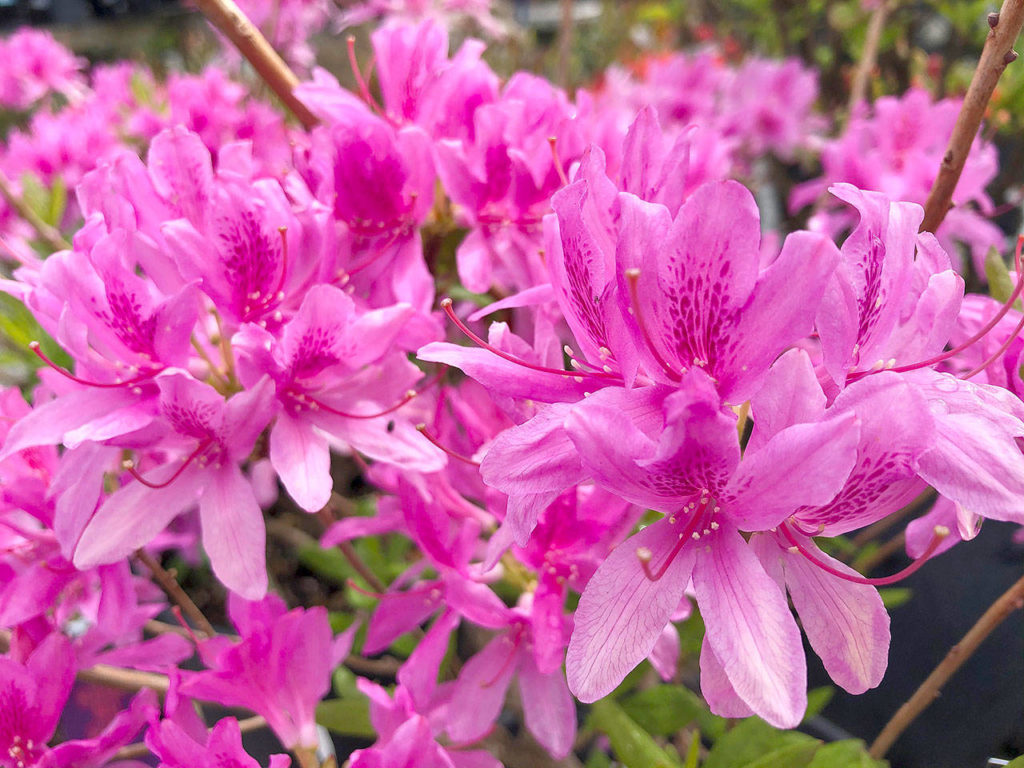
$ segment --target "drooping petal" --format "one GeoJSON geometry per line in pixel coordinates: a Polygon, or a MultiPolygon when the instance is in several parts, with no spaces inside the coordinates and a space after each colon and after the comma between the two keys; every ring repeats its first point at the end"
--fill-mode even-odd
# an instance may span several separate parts
{"type": "Polygon", "coordinates": [[[308,512],[315,512],[324,507],[329,501],[333,483],[330,473],[330,454],[327,440],[306,420],[293,417],[285,413],[280,413],[276,420],[270,434],[270,458],[274,468],[285,488],[298,505],[308,512]]]}
{"type": "Polygon", "coordinates": [[[700,610],[706,626],[705,644],[709,644],[739,698],[758,715],[776,727],[791,728],[799,723],[806,708],[806,664],[799,631],[781,589],[766,572],[739,533],[727,524],[693,547],[698,550],[693,575],[693,584],[700,610]]]}
{"type": "Polygon", "coordinates": [[[506,692],[516,668],[514,659],[517,649],[508,636],[503,634],[493,639],[464,665],[457,678],[448,710],[447,731],[449,737],[456,742],[471,742],[484,736],[491,728],[499,716],[506,692]]]}
{"type": "MultiPolygon", "coordinates": [[[[850,693],[859,694],[879,684],[886,670],[890,637],[889,618],[878,592],[873,586],[854,583],[829,574],[811,563],[800,553],[795,554],[779,547],[778,551],[782,559],[788,589],[808,639],[834,681],[850,693]]],[[[859,575],[853,569],[821,552],[809,538],[802,543],[818,560],[846,574],[859,575]]]]}
{"type": "Polygon", "coordinates": [[[520,653],[519,679],[526,727],[542,746],[557,760],[565,757],[571,749],[576,735],[576,714],[575,705],[566,683],[563,671],[559,668],[546,674],[540,672],[526,653],[520,653]]]}
{"type": "Polygon", "coordinates": [[[230,464],[212,473],[200,499],[200,516],[203,542],[216,577],[228,588],[249,600],[259,600],[265,595],[267,587],[266,556],[265,548],[266,532],[261,511],[251,485],[236,465],[230,464]]]}
{"type": "Polygon", "coordinates": [[[566,656],[567,677],[570,689],[581,701],[592,702],[611,692],[634,667],[650,654],[680,601],[694,565],[695,554],[692,547],[684,546],[679,552],[673,552],[678,540],[678,527],[665,519],[650,526],[619,545],[600,566],[585,588],[575,615],[575,625],[566,656]],[[666,570],[657,581],[650,579],[642,567],[640,556],[648,560],[650,568],[655,574],[671,558],[666,570]]]}

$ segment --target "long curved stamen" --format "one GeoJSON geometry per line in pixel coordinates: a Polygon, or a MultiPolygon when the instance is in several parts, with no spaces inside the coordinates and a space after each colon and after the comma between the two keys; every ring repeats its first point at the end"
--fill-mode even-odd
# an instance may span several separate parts
{"type": "Polygon", "coordinates": [[[440,302],[440,306],[460,330],[477,345],[491,352],[508,361],[539,372],[570,377],[582,382],[583,376],[620,381],[621,377],[613,373],[584,371],[568,371],[541,366],[523,360],[501,350],[488,343],[468,328],[454,312],[451,298],[445,298],[440,302]]]}
{"type": "Polygon", "coordinates": [[[822,570],[834,576],[853,583],[874,586],[884,586],[899,582],[918,570],[936,550],[940,544],[950,533],[949,529],[944,526],[935,526],[933,536],[928,546],[922,555],[908,566],[895,574],[887,577],[873,578],[848,574],[826,563],[821,561],[798,540],[787,524],[782,524],[778,529],[796,550],[810,562],[822,570]]]}
{"type": "Polygon", "coordinates": [[[378,102],[373,98],[366,80],[361,72],[355,51],[355,37],[350,35],[346,41],[350,67],[355,78],[360,94],[367,105],[376,113],[390,123],[392,122],[387,116],[378,102]]]}
{"type": "Polygon", "coordinates": [[[100,388],[126,388],[150,380],[160,373],[162,369],[154,369],[131,379],[112,383],[105,383],[92,381],[80,378],[55,363],[41,350],[39,342],[31,341],[28,345],[29,349],[49,367],[70,380],[83,385],[100,388]]]}
{"type": "Polygon", "coordinates": [[[409,389],[405,394],[402,399],[395,404],[385,409],[373,413],[363,414],[347,412],[336,409],[323,403],[322,401],[306,396],[304,400],[320,409],[332,414],[353,419],[371,419],[386,415],[399,409],[412,400],[419,394],[416,390],[409,389]]]}
{"type": "Polygon", "coordinates": [[[999,358],[1010,346],[1013,342],[1024,330],[1024,314],[1021,319],[1009,336],[999,348],[999,349],[980,365],[962,377],[963,381],[969,379],[987,368],[999,358]]]}
{"type": "Polygon", "coordinates": [[[563,164],[559,155],[557,147],[557,136],[550,136],[548,140],[555,169],[563,186],[568,186],[570,183],[563,164]]]}
{"type": "Polygon", "coordinates": [[[884,370],[900,373],[926,368],[944,361],[960,353],[979,341],[994,329],[1010,310],[1024,290],[1024,268],[1022,268],[1022,248],[1024,248],[1024,235],[1018,237],[1017,245],[1015,249],[1015,269],[1017,273],[1017,280],[1014,290],[998,312],[977,332],[966,341],[925,361],[893,367],[883,367],[866,371],[858,371],[848,374],[848,380],[856,380],[865,376],[884,370]]]}
{"type": "Polygon", "coordinates": [[[631,307],[643,340],[659,365],[670,379],[677,382],[681,380],[681,375],[670,367],[654,343],[644,320],[639,299],[638,284],[641,271],[637,268],[629,268],[624,273],[628,287],[631,307]]]}
{"type": "Polygon", "coordinates": [[[136,470],[134,462],[129,459],[122,463],[123,468],[134,478],[143,485],[153,489],[159,489],[167,487],[182,474],[187,467],[210,445],[211,440],[207,439],[199,444],[195,450],[184,460],[182,464],[170,477],[163,481],[155,482],[146,479],[136,470]]]}
{"type": "Polygon", "coordinates": [[[446,447],[434,436],[428,431],[426,425],[421,423],[416,425],[416,430],[422,434],[426,439],[446,454],[460,461],[479,468],[481,463],[462,455],[446,447]]]}

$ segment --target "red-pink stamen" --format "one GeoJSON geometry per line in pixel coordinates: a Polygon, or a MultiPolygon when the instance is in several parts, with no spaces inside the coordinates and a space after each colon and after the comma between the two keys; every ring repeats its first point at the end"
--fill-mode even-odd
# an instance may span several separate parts
{"type": "Polygon", "coordinates": [[[428,431],[426,425],[421,423],[416,425],[416,430],[420,432],[427,440],[448,455],[460,461],[476,467],[481,467],[480,463],[472,459],[462,455],[445,446],[434,436],[428,431]]]}
{"type": "Polygon", "coordinates": [[[128,380],[111,383],[96,382],[80,378],[55,363],[42,352],[39,342],[31,341],[28,345],[29,349],[48,366],[60,374],[77,383],[87,386],[102,388],[120,388],[129,387],[150,380],[164,369],[154,369],[128,380]]]}
{"type": "Polygon", "coordinates": [[[862,377],[884,370],[900,373],[926,368],[946,360],[960,353],[979,341],[992,331],[1009,311],[1024,290],[1024,269],[1022,269],[1022,248],[1024,248],[1024,235],[1018,237],[1017,245],[1015,249],[1015,269],[1017,273],[1017,282],[1013,292],[997,314],[976,333],[966,341],[925,361],[889,368],[881,368],[865,371],[859,371],[848,374],[848,380],[856,380],[862,377]]]}
{"type": "Polygon", "coordinates": [[[164,488],[168,486],[181,475],[184,471],[210,444],[212,440],[208,439],[201,442],[193,452],[184,460],[182,464],[170,477],[163,481],[155,482],[145,479],[136,469],[134,463],[130,460],[125,461],[122,465],[129,474],[139,482],[150,488],[157,489],[164,488]]]}
{"type": "Polygon", "coordinates": [[[624,274],[627,282],[631,307],[642,338],[657,362],[670,379],[677,382],[681,380],[680,374],[672,369],[668,364],[653,341],[643,317],[638,291],[638,283],[641,271],[637,268],[631,268],[626,270],[624,274]]]}
{"type": "Polygon", "coordinates": [[[650,581],[659,581],[665,574],[679,552],[691,539],[693,534],[698,528],[705,515],[704,509],[695,509],[691,518],[688,522],[686,528],[680,533],[676,542],[656,573],[652,573],[650,569],[650,558],[638,557],[645,575],[650,581]]]}
{"type": "Polygon", "coordinates": [[[373,97],[370,91],[368,84],[361,71],[358,62],[355,51],[355,37],[350,35],[347,39],[347,46],[349,63],[357,84],[361,96],[368,106],[381,117],[391,123],[392,122],[385,113],[383,109],[373,97]]]}
{"type": "Polygon", "coordinates": [[[1024,313],[1022,317],[1009,336],[999,348],[999,349],[980,365],[962,377],[963,381],[969,379],[987,368],[1006,352],[1009,347],[1024,329],[1024,313]]]}
{"type": "Polygon", "coordinates": [[[896,583],[906,578],[918,570],[936,550],[944,538],[949,535],[949,530],[943,526],[935,526],[933,537],[923,554],[911,564],[897,573],[887,577],[873,578],[848,574],[820,560],[799,541],[787,524],[782,524],[778,529],[796,550],[815,566],[828,573],[849,582],[873,586],[884,586],[896,583]]]}
{"type": "Polygon", "coordinates": [[[440,302],[440,306],[460,330],[477,345],[508,361],[539,372],[570,377],[581,380],[583,376],[621,381],[621,376],[604,372],[579,371],[568,371],[540,366],[518,358],[495,347],[484,340],[467,327],[454,312],[451,298],[445,298],[440,302]]]}

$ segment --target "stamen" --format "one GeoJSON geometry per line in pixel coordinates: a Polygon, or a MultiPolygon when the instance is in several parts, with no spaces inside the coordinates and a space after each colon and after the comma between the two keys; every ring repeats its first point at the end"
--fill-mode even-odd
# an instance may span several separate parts
{"type": "Polygon", "coordinates": [[[664,576],[674,559],[685,545],[690,542],[692,536],[697,530],[701,522],[706,517],[702,511],[693,514],[686,527],[678,536],[676,543],[656,572],[652,573],[650,569],[651,552],[645,548],[647,557],[640,557],[640,549],[637,553],[643,571],[647,579],[651,581],[658,581],[664,576]]]}
{"type": "Polygon", "coordinates": [[[989,358],[976,368],[972,370],[962,377],[963,381],[969,379],[987,368],[1001,356],[1005,352],[1024,329],[1024,314],[1022,314],[1022,318],[1008,337],[995,353],[992,354],[989,358]]]}
{"type": "Polygon", "coordinates": [[[182,464],[170,477],[163,481],[157,482],[153,482],[145,478],[135,469],[135,465],[133,461],[129,460],[122,462],[123,468],[136,480],[149,488],[158,489],[167,487],[182,474],[187,467],[209,446],[212,440],[208,439],[201,442],[193,452],[184,460],[182,464]]]}
{"type": "Polygon", "coordinates": [[[421,423],[416,425],[416,429],[430,442],[448,455],[460,461],[479,468],[481,463],[464,456],[446,447],[434,436],[428,431],[426,425],[421,423]]]}
{"type": "MultiPolygon", "coordinates": [[[[1022,248],[1024,248],[1024,234],[1018,237],[1014,256],[1017,281],[1014,290],[998,312],[976,333],[966,341],[925,361],[895,367],[879,368],[877,370],[888,370],[899,373],[911,371],[932,366],[956,355],[978,342],[994,329],[1008,312],[1024,290],[1024,268],[1022,268],[1022,248]]],[[[848,374],[847,381],[856,380],[862,377],[877,372],[873,369],[868,371],[859,371],[848,374]]]]}
{"type": "Polygon", "coordinates": [[[789,524],[782,524],[778,529],[798,552],[813,564],[826,572],[849,582],[873,586],[884,586],[899,582],[917,571],[935,551],[943,540],[951,533],[947,527],[938,525],[933,528],[933,536],[928,546],[921,556],[908,566],[895,574],[887,577],[873,578],[851,575],[821,561],[800,542],[790,529],[789,524]]]}
{"type": "Polygon", "coordinates": [[[355,37],[350,35],[347,39],[347,46],[349,63],[357,84],[361,96],[368,106],[381,117],[391,123],[391,121],[377,101],[373,98],[366,80],[361,72],[355,52],[355,37]]]}
{"type": "Polygon", "coordinates": [[[563,186],[567,186],[571,183],[568,178],[563,164],[560,158],[557,148],[557,137],[551,135],[548,140],[555,169],[563,186]]]}
{"type": "Polygon", "coordinates": [[[654,343],[644,320],[638,294],[638,283],[641,271],[637,268],[631,268],[626,270],[624,274],[627,281],[631,306],[633,310],[633,315],[639,328],[642,338],[654,357],[665,373],[671,380],[677,382],[681,380],[681,376],[669,366],[654,343]]]}
{"type": "Polygon", "coordinates": [[[154,369],[128,380],[111,383],[96,382],[80,378],[53,362],[41,349],[38,341],[31,341],[28,345],[29,349],[48,366],[65,377],[79,384],[100,388],[119,388],[130,387],[134,385],[152,379],[164,369],[154,369]]]}
{"type": "Polygon", "coordinates": [[[476,334],[463,323],[454,312],[451,298],[445,298],[440,302],[440,306],[460,330],[477,345],[491,352],[508,361],[539,372],[570,377],[579,382],[584,375],[607,380],[621,381],[621,377],[615,374],[611,374],[601,371],[568,371],[540,366],[518,358],[491,345],[476,334]]]}

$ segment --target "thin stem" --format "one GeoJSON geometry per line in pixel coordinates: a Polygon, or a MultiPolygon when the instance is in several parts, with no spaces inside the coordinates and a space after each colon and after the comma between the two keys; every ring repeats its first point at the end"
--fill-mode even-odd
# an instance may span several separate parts
{"type": "Polygon", "coordinates": [[[883,0],[872,12],[867,29],[864,46],[853,77],[848,106],[848,114],[852,114],[858,104],[865,100],[867,95],[869,78],[877,63],[880,42],[887,18],[895,4],[894,0],[883,0]]]}
{"type": "Polygon", "coordinates": [[[216,636],[216,632],[211,624],[200,610],[178,583],[174,576],[162,567],[156,559],[140,548],[135,552],[136,556],[151,572],[158,583],[168,595],[184,612],[200,632],[208,637],[216,636]]]}
{"type": "Polygon", "coordinates": [[[999,13],[989,17],[990,30],[977,67],[970,83],[937,175],[927,198],[921,231],[935,232],[952,204],[952,196],[960,177],[973,142],[978,133],[982,119],[991,96],[1003,71],[1017,56],[1013,46],[1024,24],[1024,0],[1004,0],[999,13]]]}
{"type": "Polygon", "coordinates": [[[297,746],[292,749],[292,752],[296,758],[299,768],[320,768],[320,763],[316,756],[316,752],[315,748],[301,747],[297,746]]]}
{"type": "Polygon", "coordinates": [[[15,193],[10,181],[4,173],[0,172],[0,194],[12,209],[34,229],[44,243],[54,251],[69,250],[72,246],[57,229],[46,222],[21,198],[15,193]]]}
{"type": "Polygon", "coordinates": [[[994,602],[956,645],[952,647],[946,656],[910,698],[900,708],[886,725],[870,747],[869,754],[876,759],[881,759],[902,733],[933,700],[938,697],[943,686],[986,638],[997,627],[1011,614],[1024,606],[1024,576],[994,602]]]}
{"type": "Polygon", "coordinates": [[[318,120],[294,94],[294,90],[299,83],[297,76],[292,72],[255,25],[251,22],[233,0],[196,0],[196,6],[210,22],[226,36],[249,62],[257,73],[307,130],[317,125],[318,120]]]}
{"type": "Polygon", "coordinates": [[[90,668],[79,670],[76,676],[79,680],[128,691],[137,691],[148,687],[161,695],[166,695],[169,689],[169,680],[165,675],[111,666],[103,664],[97,664],[90,668]]]}
{"type": "Polygon", "coordinates": [[[573,0],[561,0],[560,5],[561,14],[558,41],[558,77],[559,83],[567,92],[571,90],[572,81],[571,64],[571,58],[573,42],[573,5],[573,0]]]}

